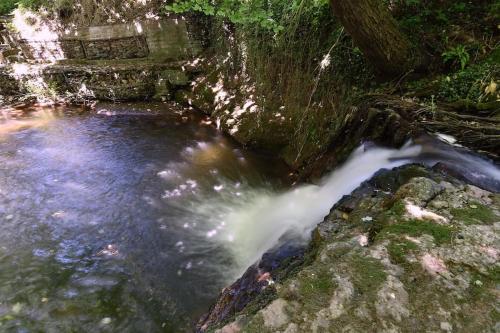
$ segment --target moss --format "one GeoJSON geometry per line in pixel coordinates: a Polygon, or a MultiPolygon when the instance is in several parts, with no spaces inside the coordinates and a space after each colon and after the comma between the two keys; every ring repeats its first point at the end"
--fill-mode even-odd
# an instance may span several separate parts
{"type": "Polygon", "coordinates": [[[372,295],[376,293],[380,286],[386,279],[387,275],[382,264],[377,260],[370,257],[366,257],[358,255],[354,255],[350,262],[351,267],[353,270],[352,278],[353,276],[353,283],[356,288],[361,294],[372,295]]]}
{"type": "Polygon", "coordinates": [[[270,330],[266,328],[262,316],[255,316],[245,327],[245,328],[244,332],[253,333],[263,333],[270,332],[270,330]]]}
{"type": "Polygon", "coordinates": [[[299,293],[304,304],[304,308],[310,312],[313,313],[328,305],[335,286],[332,275],[326,267],[320,267],[319,270],[304,272],[306,274],[300,280],[299,293]]]}
{"type": "Polygon", "coordinates": [[[500,282],[500,265],[494,265],[493,267],[489,268],[488,273],[489,279],[491,279],[495,284],[499,284],[500,282]]]}
{"type": "Polygon", "coordinates": [[[393,240],[387,247],[388,253],[390,257],[392,263],[395,264],[406,265],[407,263],[406,257],[409,252],[413,250],[417,250],[418,246],[414,243],[410,241],[404,240],[393,240]]]}
{"type": "Polygon", "coordinates": [[[410,236],[420,236],[424,234],[428,234],[432,236],[438,245],[450,243],[453,237],[454,228],[446,226],[431,222],[415,220],[408,220],[410,221],[388,225],[382,229],[382,234],[406,234],[410,236]]]}
{"type": "Polygon", "coordinates": [[[454,218],[466,224],[492,224],[500,220],[500,217],[495,214],[491,209],[479,203],[475,202],[470,202],[468,208],[462,208],[452,209],[451,212],[454,218]]]}
{"type": "Polygon", "coordinates": [[[468,297],[469,301],[480,301],[485,303],[489,302],[494,301],[494,297],[495,293],[492,291],[496,289],[499,282],[499,273],[500,275],[499,267],[494,267],[488,270],[488,274],[482,274],[476,271],[473,272],[469,280],[468,297]]]}
{"type": "Polygon", "coordinates": [[[389,198],[383,205],[389,208],[377,216],[375,223],[372,224],[369,231],[369,242],[371,243],[381,236],[379,234],[383,231],[385,226],[391,224],[391,221],[396,221],[400,220],[406,211],[404,202],[401,200],[394,200],[394,198],[389,198]]]}
{"type": "Polygon", "coordinates": [[[405,214],[406,210],[404,202],[400,200],[399,200],[394,203],[389,212],[391,214],[395,216],[402,216],[405,214]]]}

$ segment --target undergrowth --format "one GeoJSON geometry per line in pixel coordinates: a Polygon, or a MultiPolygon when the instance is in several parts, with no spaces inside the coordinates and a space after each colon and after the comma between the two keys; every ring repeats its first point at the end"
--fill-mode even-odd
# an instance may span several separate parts
{"type": "Polygon", "coordinates": [[[351,110],[347,106],[351,97],[364,89],[373,82],[373,70],[365,61],[360,50],[354,46],[350,38],[336,21],[330,9],[327,1],[316,1],[309,3],[297,0],[295,5],[285,6],[275,10],[273,18],[282,28],[279,33],[257,25],[229,24],[223,20],[219,20],[211,36],[220,64],[224,63],[224,74],[227,86],[234,85],[234,79],[239,80],[252,89],[251,95],[262,108],[262,118],[271,117],[273,113],[284,118],[291,142],[286,153],[288,160],[297,165],[320,152],[345,123],[351,110]]]}

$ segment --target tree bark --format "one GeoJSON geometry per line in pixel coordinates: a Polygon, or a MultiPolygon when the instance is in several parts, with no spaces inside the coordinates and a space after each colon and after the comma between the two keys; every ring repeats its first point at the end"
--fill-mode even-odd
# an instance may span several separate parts
{"type": "Polygon", "coordinates": [[[403,75],[416,68],[421,64],[422,58],[407,38],[399,29],[395,20],[382,0],[330,0],[331,5],[335,15],[353,39],[354,43],[359,47],[369,62],[385,77],[391,78],[403,75]]]}

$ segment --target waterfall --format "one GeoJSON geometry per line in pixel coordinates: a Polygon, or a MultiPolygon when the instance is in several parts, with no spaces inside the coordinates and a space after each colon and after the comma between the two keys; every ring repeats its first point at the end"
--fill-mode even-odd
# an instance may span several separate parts
{"type": "Polygon", "coordinates": [[[469,169],[476,180],[487,180],[499,189],[500,181],[500,169],[490,162],[472,154],[458,151],[452,147],[434,141],[427,141],[422,145],[408,144],[400,149],[392,149],[362,146],[355,150],[345,163],[332,172],[316,185],[308,184],[295,187],[283,193],[278,193],[262,190],[246,189],[252,193],[245,193],[239,200],[230,199],[216,204],[219,210],[218,231],[215,238],[229,249],[235,259],[240,273],[247,267],[259,260],[266,251],[277,245],[281,237],[286,234],[294,234],[297,240],[307,242],[313,229],[329,212],[332,206],[344,196],[349,194],[363,182],[369,179],[379,170],[392,168],[415,162],[419,162],[431,166],[443,161],[452,166],[469,169]]]}
{"type": "Polygon", "coordinates": [[[307,241],[311,231],[329,212],[332,206],[345,195],[349,194],[363,182],[369,179],[379,170],[385,168],[393,168],[411,162],[421,151],[421,146],[415,145],[408,145],[399,150],[393,149],[377,148],[367,149],[363,146],[357,149],[347,161],[325,178],[317,185],[306,185],[298,186],[284,193],[271,193],[267,191],[258,191],[252,195],[246,195],[247,202],[232,209],[226,209],[227,214],[223,217],[225,227],[217,234],[217,239],[228,247],[233,254],[239,267],[243,269],[254,263],[268,250],[278,243],[279,239],[286,233],[293,233],[298,235],[297,239],[307,241]]]}

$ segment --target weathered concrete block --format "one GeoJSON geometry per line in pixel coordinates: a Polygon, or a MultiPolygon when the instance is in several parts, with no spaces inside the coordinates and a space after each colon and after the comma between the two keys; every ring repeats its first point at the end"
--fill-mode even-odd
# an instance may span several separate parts
{"type": "Polygon", "coordinates": [[[109,40],[96,40],[94,41],[83,41],[83,44],[87,60],[88,59],[94,60],[97,59],[109,59],[111,54],[111,46],[109,40]]]}
{"type": "Polygon", "coordinates": [[[186,72],[179,69],[180,70],[171,69],[167,69],[169,70],[165,70],[160,73],[160,79],[162,79],[174,86],[184,86],[189,84],[190,80],[186,72]]]}
{"type": "Polygon", "coordinates": [[[148,56],[149,52],[146,41],[143,36],[136,36],[134,37],[130,37],[110,40],[110,46],[111,48],[109,58],[112,59],[124,59],[143,58],[148,56]]]}
{"type": "Polygon", "coordinates": [[[62,40],[61,43],[61,48],[65,58],[68,59],[83,59],[85,58],[85,54],[83,46],[81,41],[77,40],[62,40]]]}

